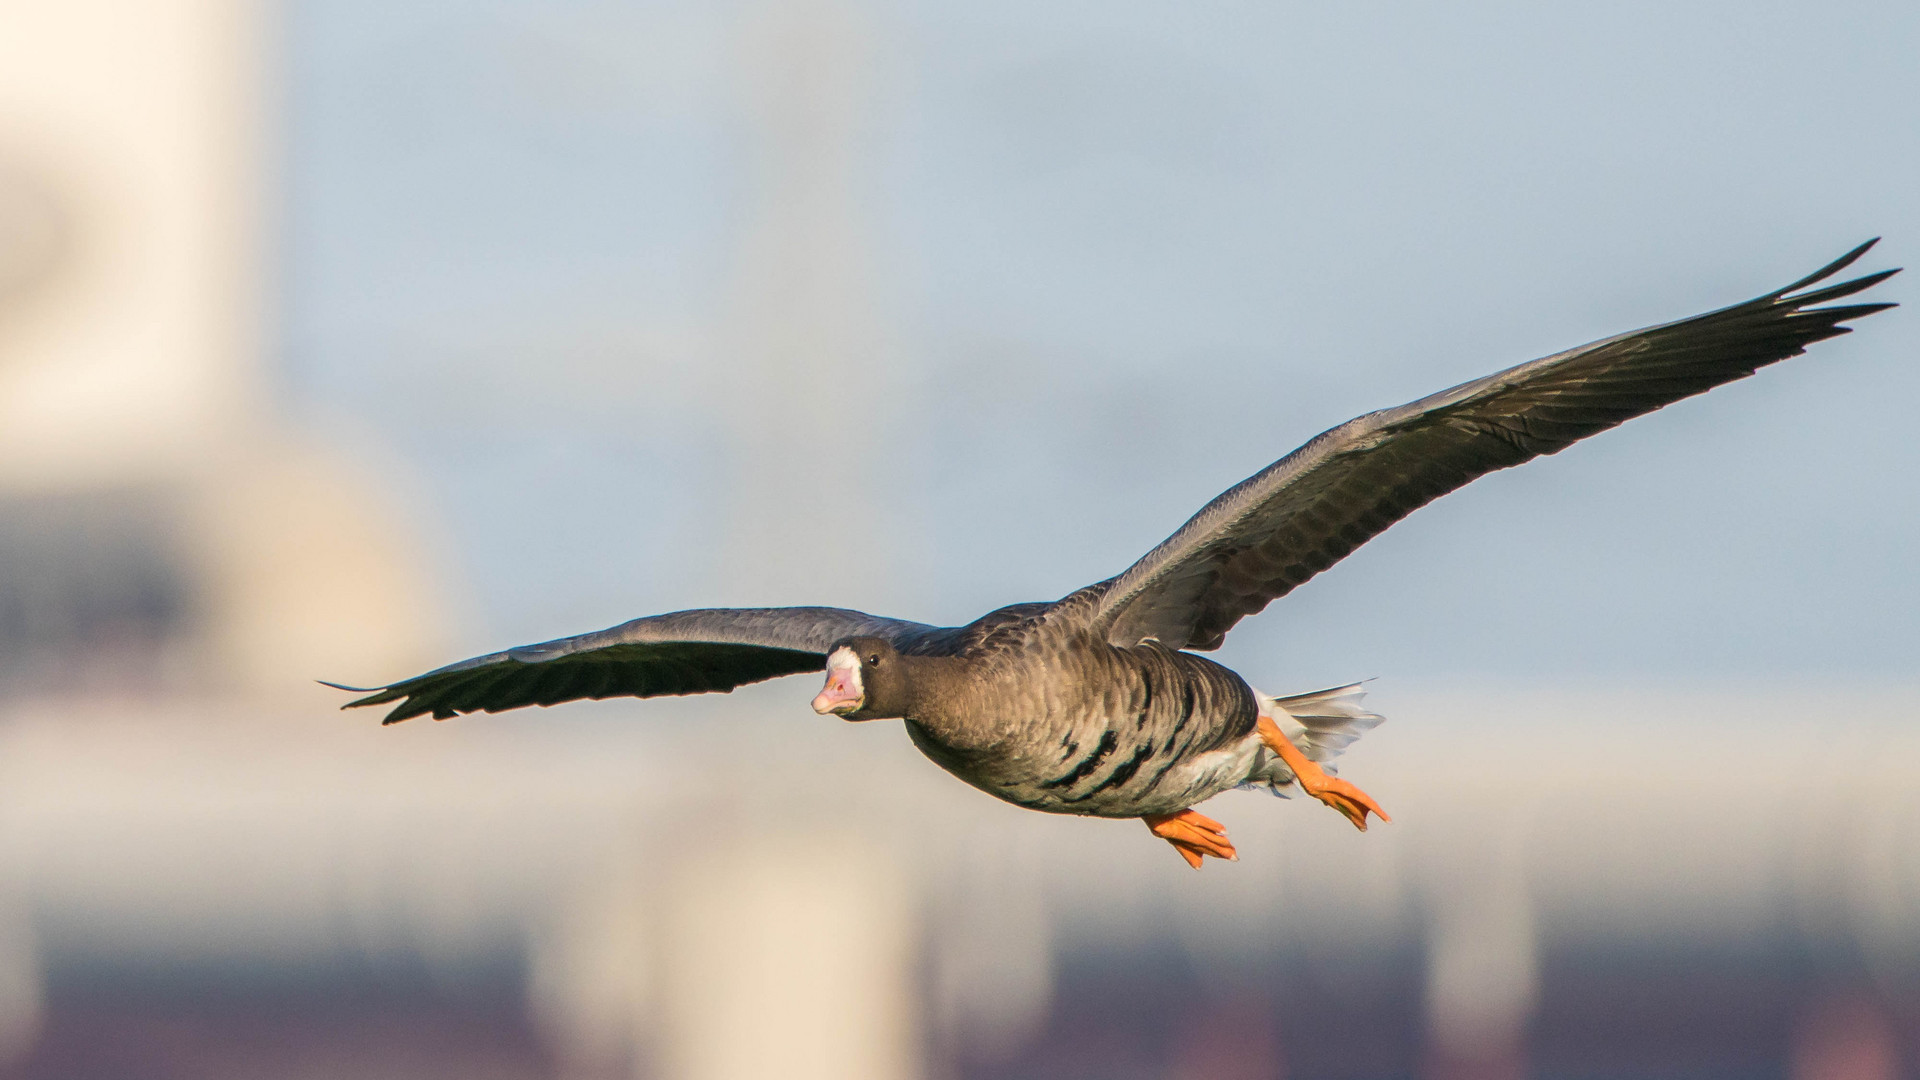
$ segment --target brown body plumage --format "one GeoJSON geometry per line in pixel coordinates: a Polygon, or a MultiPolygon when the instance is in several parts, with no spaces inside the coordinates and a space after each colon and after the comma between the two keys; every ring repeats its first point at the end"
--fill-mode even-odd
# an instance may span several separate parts
{"type": "MultiPolygon", "coordinates": [[[[1119,648],[1078,628],[1062,628],[1043,616],[1003,620],[950,655],[898,657],[917,691],[901,702],[875,701],[874,714],[904,718],[911,739],[929,758],[970,784],[1017,805],[1049,812],[1121,817],[1175,812],[1251,779],[1257,760],[1268,756],[1252,736],[1258,711],[1254,692],[1237,674],[1209,660],[1150,641],[1119,648]]],[[[889,643],[869,638],[849,642],[856,652],[879,650],[889,643]]]]}

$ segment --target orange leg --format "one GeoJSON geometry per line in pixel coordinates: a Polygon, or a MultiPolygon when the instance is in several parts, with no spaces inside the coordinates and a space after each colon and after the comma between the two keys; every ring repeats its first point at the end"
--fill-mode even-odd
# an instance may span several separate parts
{"type": "Polygon", "coordinates": [[[1263,743],[1281,758],[1293,772],[1304,790],[1340,812],[1363,832],[1367,827],[1367,815],[1370,811],[1384,821],[1391,822],[1390,816],[1369,796],[1355,786],[1343,780],[1328,776],[1319,765],[1309,760],[1279,729],[1270,717],[1261,715],[1257,723],[1257,729],[1263,743]]]}
{"type": "Polygon", "coordinates": [[[1237,854],[1228,839],[1223,825],[1190,809],[1175,814],[1165,815],[1143,815],[1142,819],[1153,834],[1168,841],[1196,871],[1201,867],[1203,856],[1208,855],[1237,862],[1237,854]]]}

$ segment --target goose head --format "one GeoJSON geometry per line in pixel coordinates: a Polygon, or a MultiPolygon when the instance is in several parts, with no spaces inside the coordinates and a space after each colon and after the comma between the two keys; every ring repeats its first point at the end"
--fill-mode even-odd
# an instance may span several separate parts
{"type": "Polygon", "coordinates": [[[839,642],[829,651],[826,669],[826,685],[811,703],[817,713],[838,715],[848,720],[866,720],[901,717],[905,714],[908,691],[904,659],[889,641],[876,637],[852,637],[839,642]]]}

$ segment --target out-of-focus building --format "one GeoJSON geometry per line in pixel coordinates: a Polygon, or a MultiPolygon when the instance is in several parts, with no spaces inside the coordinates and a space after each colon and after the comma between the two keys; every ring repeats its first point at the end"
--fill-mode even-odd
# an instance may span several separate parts
{"type": "MultiPolygon", "coordinates": [[[[391,772],[402,743],[330,714],[338,693],[313,686],[313,675],[418,669],[440,658],[442,606],[414,529],[374,467],[299,431],[271,379],[268,145],[273,137],[266,9],[240,0],[171,0],[151,3],[0,6],[0,628],[0,706],[7,720],[0,915],[0,1051],[22,1075],[107,1075],[177,1067],[212,1076],[340,1068],[361,1075],[468,1075],[506,1068],[624,1074],[641,1058],[638,1033],[658,1030],[659,1055],[676,1076],[902,1077],[918,1074],[909,893],[893,865],[841,829],[798,826],[785,839],[647,850],[636,835],[644,818],[707,835],[664,801],[675,790],[621,774],[611,789],[558,773],[502,801],[523,757],[498,745],[446,771],[391,772]],[[635,928],[659,876],[674,884],[651,915],[672,929],[662,950],[635,928]],[[370,994],[380,1015],[428,1030],[367,1034],[360,1003],[370,994]]],[[[808,108],[812,84],[849,69],[781,47],[809,22],[772,23],[769,60],[789,59],[804,92],[765,88],[765,109],[808,108]]],[[[805,324],[821,305],[787,299],[777,281],[746,289],[758,327],[805,324]]],[[[773,235],[840,191],[840,160],[793,212],[770,211],[773,235]]],[[[809,358],[835,356],[859,323],[829,316],[809,358]]],[[[762,537],[773,513],[743,485],[741,536],[762,537]]],[[[811,236],[786,236],[762,262],[791,271],[811,236]]],[[[744,346],[765,367],[783,363],[763,335],[744,346]]],[[[775,383],[755,415],[777,414],[775,383]]]]}
{"type": "Polygon", "coordinates": [[[330,666],[429,655],[437,609],[408,536],[349,460],[293,430],[281,417],[263,346],[270,298],[267,174],[263,167],[271,117],[260,6],[235,0],[202,2],[50,5],[9,2],[0,12],[0,372],[0,519],[0,663],[7,695],[80,690],[269,691],[304,682],[317,650],[330,666]]]}
{"type": "MultiPolygon", "coordinates": [[[[1885,1080],[1913,1073],[1920,1030],[1920,731],[1901,687],[1384,698],[1392,719],[1347,764],[1398,818],[1361,836],[1321,808],[1236,794],[1218,802],[1244,860],[1194,873],[1135,823],[1041,817],[989,801],[920,760],[893,725],[841,725],[807,715],[798,686],[782,682],[720,699],[604,704],[382,730],[310,678],[407,673],[446,659],[447,587],[376,456],[300,431],[277,393],[270,350],[273,88],[265,10],[240,0],[0,2],[0,1052],[6,1077],[197,1076],[826,1078],[1791,1076],[1798,1080],[1885,1080]]],[[[744,374],[726,438],[743,466],[723,507],[733,553],[777,591],[798,566],[875,570],[875,557],[794,533],[834,455],[806,417],[840,406],[834,388],[885,377],[851,147],[878,37],[858,9],[824,1],[753,8],[741,37],[743,106],[757,184],[725,352],[744,374]]]]}

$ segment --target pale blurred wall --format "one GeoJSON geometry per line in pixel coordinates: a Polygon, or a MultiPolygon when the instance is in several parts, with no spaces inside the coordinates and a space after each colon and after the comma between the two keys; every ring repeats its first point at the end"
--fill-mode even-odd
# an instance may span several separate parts
{"type": "Polygon", "coordinates": [[[10,488],[96,485],[179,476],[225,454],[262,404],[263,371],[258,360],[264,297],[262,131],[271,104],[262,98],[257,12],[251,3],[23,3],[0,7],[0,143],[13,176],[45,198],[55,238],[43,281],[8,305],[0,330],[0,479],[10,488]]]}
{"type": "Polygon", "coordinates": [[[8,656],[33,655],[51,641],[66,655],[44,659],[49,677],[13,670],[37,690],[58,692],[96,678],[133,685],[282,691],[309,683],[316,670],[428,660],[441,615],[416,537],[395,522],[394,490],[336,447],[321,445],[279,416],[267,346],[273,288],[271,169],[278,100],[265,46],[274,30],[261,5],[234,0],[131,3],[10,3],[0,6],[0,214],[15,280],[0,300],[0,499],[7,499],[8,571],[1,581],[8,656]],[[123,623],[154,603],[134,593],[158,589],[170,596],[171,622],[141,648],[158,656],[129,655],[123,623]],[[151,675],[120,678],[104,668],[150,667],[151,675]],[[101,547],[100,532],[126,531],[101,547]]]}
{"type": "MultiPolygon", "coordinates": [[[[0,240],[5,240],[3,402],[17,414],[0,517],[1,720],[9,782],[0,801],[0,1067],[85,1072],[85,1010],[46,988],[80,970],[192,992],[194,972],[266,970],[296,986],[324,979],[343,953],[390,965],[421,957],[451,981],[483,980],[488,965],[534,957],[527,1012],[548,1028],[561,1066],[620,1072],[645,1067],[638,1035],[657,1030],[672,1075],[908,1078],[918,1073],[911,894],[898,867],[837,826],[791,823],[777,848],[724,834],[701,844],[707,863],[669,871],[658,931],[645,920],[632,830],[671,790],[621,771],[612,791],[555,774],[558,786],[510,782],[519,754],[494,750],[418,768],[377,725],[330,716],[339,696],[311,679],[418,669],[445,656],[435,640],[446,614],[421,543],[421,519],[398,505],[407,482],[369,440],[317,435],[288,414],[272,375],[269,162],[276,135],[268,11],[257,3],[160,2],[0,10],[9,76],[0,100],[16,131],[0,131],[0,240]],[[656,977],[669,1014],[656,1024],[644,1013],[656,977]]],[[[849,153],[804,137],[770,149],[773,159],[823,174],[797,201],[768,192],[769,288],[743,288],[747,347],[779,371],[784,327],[816,338],[805,360],[829,366],[865,324],[822,303],[787,303],[777,282],[835,236],[849,153]]],[[[834,89],[852,69],[833,60],[840,37],[789,17],[766,25],[762,108],[832,130],[834,89]]],[[[763,443],[777,435],[777,383],[735,436],[763,443]]],[[[745,493],[749,536],[779,527],[780,505],[745,493]]],[[[127,1035],[127,1049],[157,1068],[178,1050],[127,1035]]],[[[181,1066],[224,1075],[215,1057],[181,1066]]],[[[269,1072],[307,1067],[269,1057],[269,1072]]],[[[827,282],[827,299],[859,290],[827,282]]]]}

